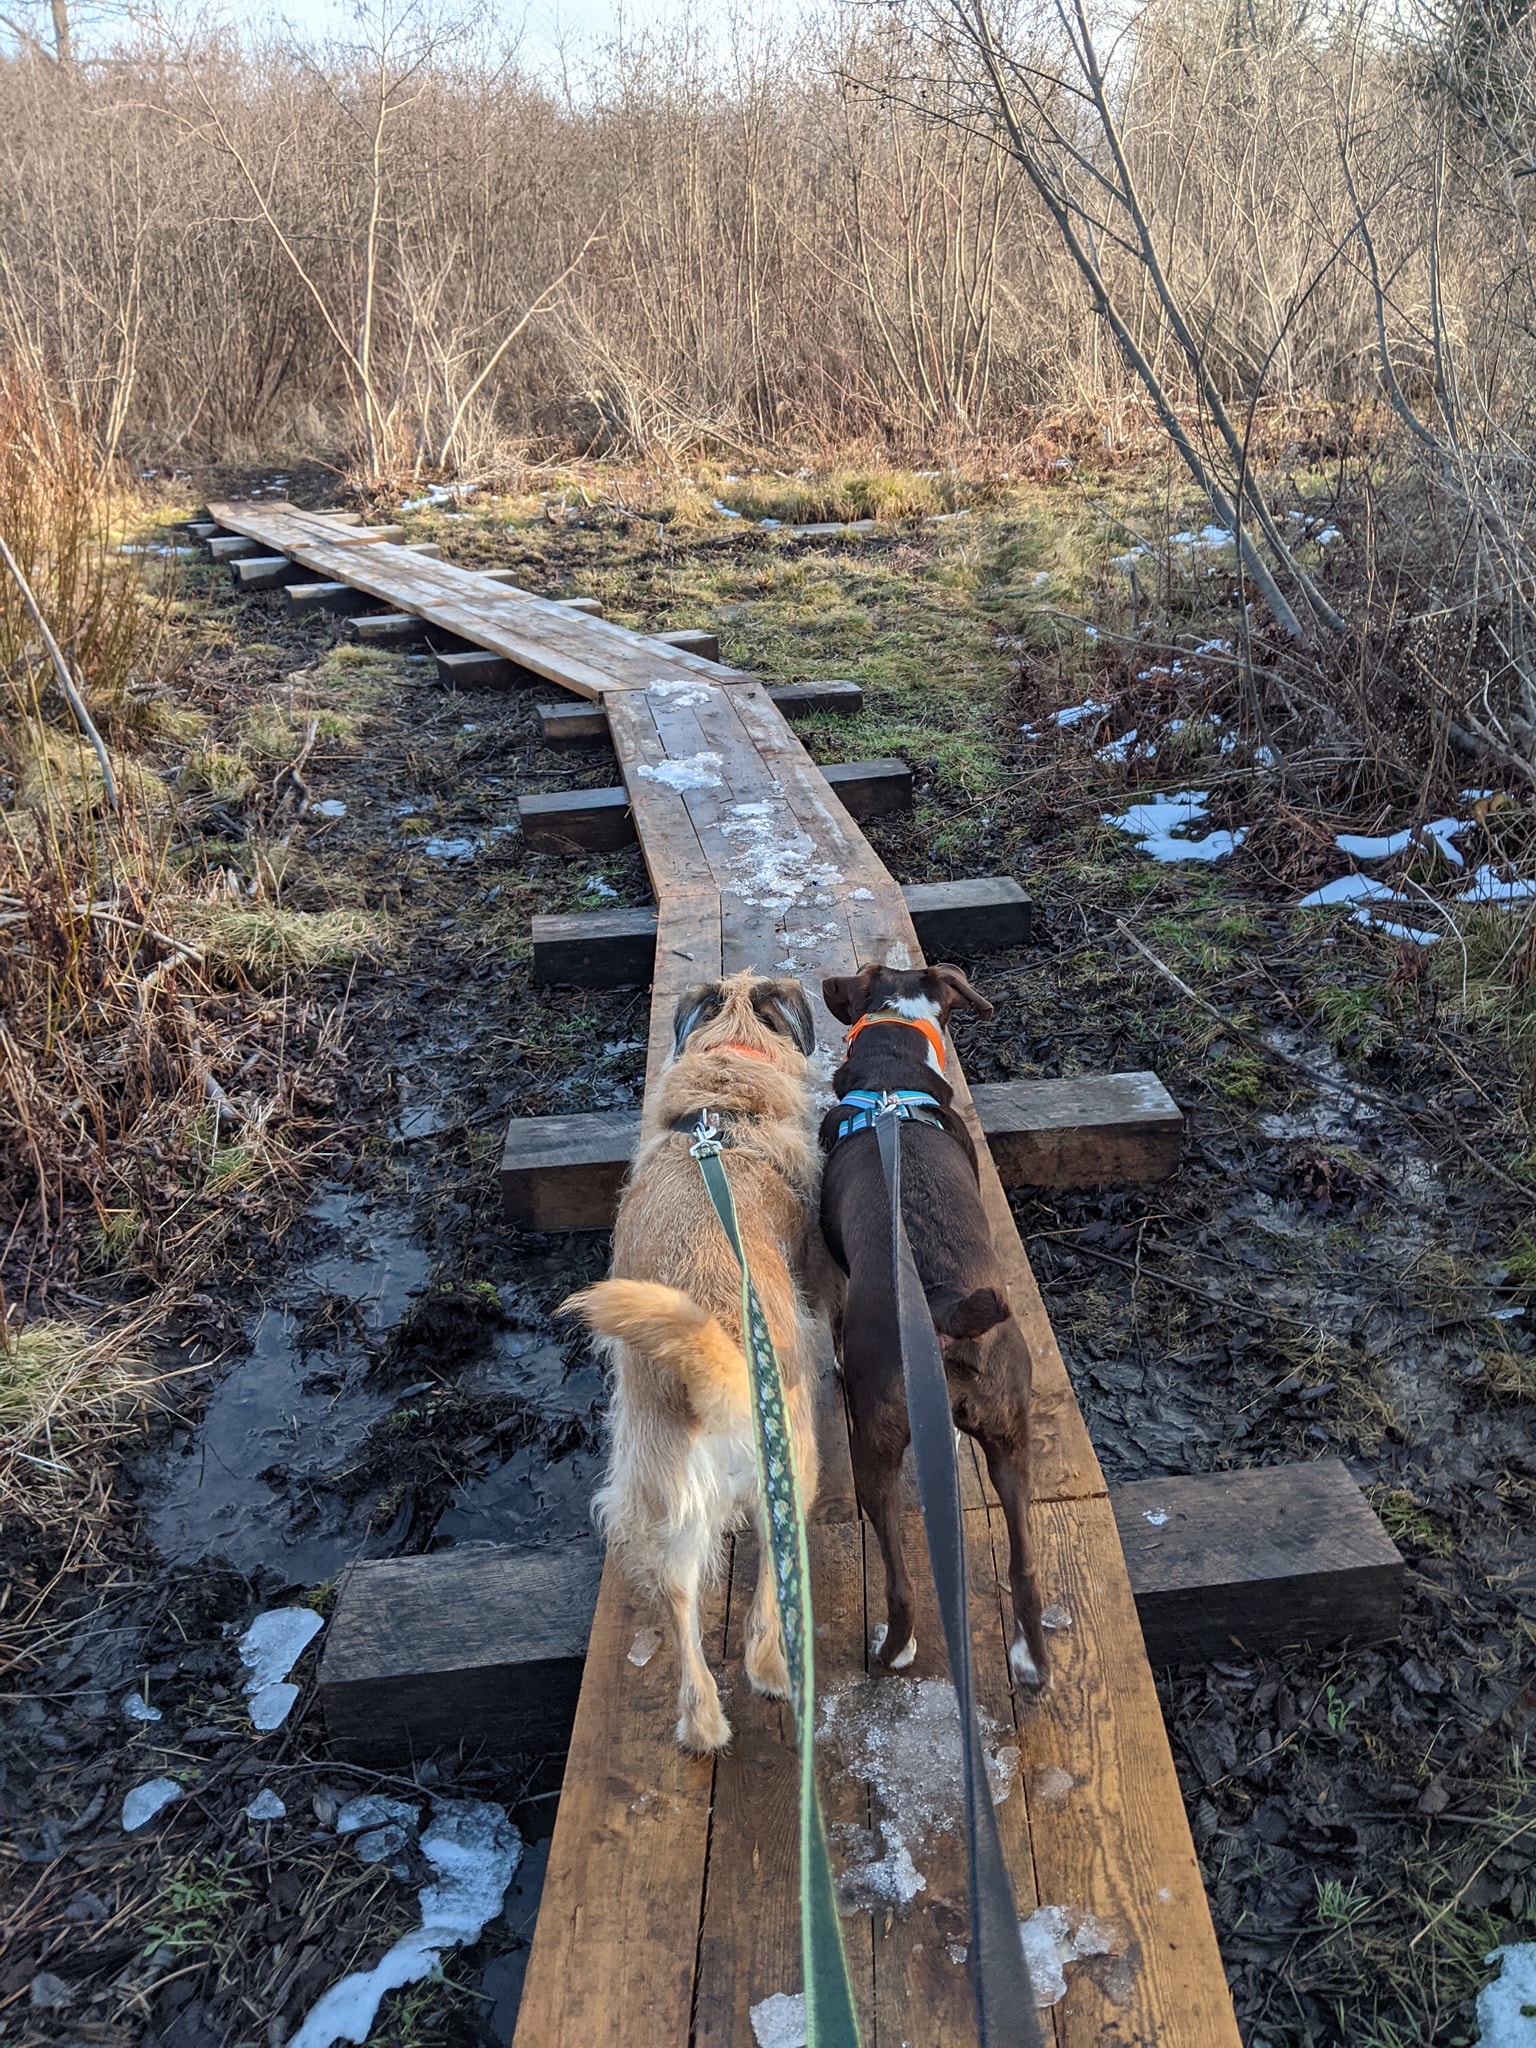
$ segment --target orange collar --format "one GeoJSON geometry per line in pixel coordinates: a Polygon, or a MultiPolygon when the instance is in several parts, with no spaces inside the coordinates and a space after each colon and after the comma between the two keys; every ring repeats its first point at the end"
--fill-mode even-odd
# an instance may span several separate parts
{"type": "Polygon", "coordinates": [[[927,1019],[907,1018],[888,1012],[879,1012],[864,1015],[847,1032],[844,1042],[845,1053],[850,1052],[857,1037],[871,1025],[899,1025],[919,1031],[932,1047],[941,1073],[945,1066],[945,1049],[942,1034],[932,1021],[927,1019]]]}
{"type": "Polygon", "coordinates": [[[771,1055],[760,1049],[738,1042],[724,1042],[702,1050],[709,1052],[720,1051],[730,1051],[760,1060],[773,1065],[771,1055]]]}

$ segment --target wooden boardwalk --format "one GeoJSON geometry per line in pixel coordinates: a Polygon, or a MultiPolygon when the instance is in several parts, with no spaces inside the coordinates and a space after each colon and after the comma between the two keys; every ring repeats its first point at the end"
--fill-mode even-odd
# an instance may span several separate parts
{"type": "MultiPolygon", "coordinates": [[[[1005,1531],[975,1459],[963,1460],[978,1695],[1022,1757],[1019,1786],[997,1810],[1021,1914],[1047,1904],[1102,1922],[1109,1952],[1073,1966],[1052,2018],[1060,2048],[1237,2048],[1238,2034],[1104,1481],[985,1142],[976,1125],[984,1198],[1035,1365],[1035,1541],[1044,1599],[1063,1616],[1053,1636],[1055,1680],[1043,1697],[1015,1696],[1009,1684],[1005,1531]]],[[[656,1616],[611,1563],[604,1570],[515,2048],[753,2048],[752,2007],[799,1986],[794,1756],[784,1707],[749,1694],[741,1677],[740,1632],[752,1570],[752,1538],[742,1538],[707,1623],[737,1738],[728,1754],[708,1761],[681,1755],[672,1737],[676,1675],[666,1647],[637,1662],[656,1616]]],[[[882,959],[921,961],[902,895],[758,682],[664,646],[282,505],[213,505],[218,524],[500,653],[573,692],[603,699],[659,911],[647,1073],[653,1079],[670,1052],[672,1007],[686,984],[744,967],[796,973],[815,999],[821,976],[882,959]]],[[[844,1923],[869,2048],[956,2048],[973,2040],[963,1844],[944,1838],[920,1860],[927,1886],[900,1917],[860,1912],[844,1923]]],[[[811,1545],[819,1689],[893,1682],[866,1676],[869,1635],[883,1613],[878,1549],[857,1515],[836,1377],[822,1359],[823,1473],[811,1545]]],[[[830,1750],[821,1772],[829,1828],[878,1822],[867,1786],[833,1767],[830,1750]]],[[[944,1672],[941,1632],[929,1588],[912,1677],[944,1672]]],[[[822,1046],[836,1048],[842,1031],[815,1001],[822,1046]]],[[[957,1098],[975,1119],[957,1066],[957,1098]]]]}

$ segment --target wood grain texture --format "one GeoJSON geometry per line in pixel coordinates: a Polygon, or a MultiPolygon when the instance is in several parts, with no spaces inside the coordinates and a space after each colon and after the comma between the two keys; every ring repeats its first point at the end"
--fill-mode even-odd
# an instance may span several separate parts
{"type": "MultiPolygon", "coordinates": [[[[534,1940],[514,2039],[517,2048],[594,2048],[598,2043],[637,2048],[682,2048],[689,2038],[714,1773],[711,1762],[682,1755],[674,1739],[677,1675],[674,1658],[662,1647],[639,1669],[628,1656],[639,1635],[657,1625],[650,1603],[635,1593],[612,1558],[605,1564],[534,1940]]],[[[713,1659],[721,1653],[725,1601],[723,1590],[709,1597],[704,1639],[713,1659]]]]}
{"type": "Polygon", "coordinates": [[[623,1110],[514,1120],[508,1128],[500,1167],[504,1212],[514,1227],[539,1231],[610,1229],[622,1182],[639,1136],[639,1113],[623,1110]]]}
{"type": "Polygon", "coordinates": [[[1276,1650],[1306,1642],[1322,1647],[1346,1640],[1361,1645],[1389,1640],[1399,1633],[1405,1563],[1340,1459],[1330,1458],[1260,1469],[1138,1482],[1111,1489],[1110,1495],[1149,1658],[1155,1664],[1276,1650]]]}
{"type": "MultiPolygon", "coordinates": [[[[1093,1914],[1113,1930],[1114,1954],[1075,1965],[1056,2015],[1060,2048],[1238,2048],[1239,2037],[1151,1672],[1147,1663],[1110,1505],[1102,1498],[1043,1504],[1031,1515],[1044,1598],[1070,1616],[1070,1625],[1052,1631],[1053,1682],[1041,1696],[1018,1703],[1018,1724],[1040,1903],[1093,1914]]],[[[1006,1580],[1006,1542],[999,1510],[991,1513],[995,1571],[1006,1580]]]]}
{"type": "Polygon", "coordinates": [[[1065,1080],[1022,1079],[984,1084],[972,1092],[1003,1187],[1033,1186],[1070,1187],[1117,1182],[1147,1182],[1165,1179],[1178,1170],[1182,1147],[1183,1115],[1155,1073],[1080,1076],[1065,1080]]]}

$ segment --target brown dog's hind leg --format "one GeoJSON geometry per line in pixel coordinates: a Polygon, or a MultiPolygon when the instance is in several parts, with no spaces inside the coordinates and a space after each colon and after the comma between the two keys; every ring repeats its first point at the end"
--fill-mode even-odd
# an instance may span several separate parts
{"type": "Polygon", "coordinates": [[[992,1484],[1002,1506],[1009,1537],[1009,1575],[1015,1630],[1009,1651],[1010,1668],[1017,1683],[1036,1689],[1043,1688],[1049,1681],[1049,1660],[1041,1614],[1041,1598],[1032,1563],[1027,1530],[1029,1487],[1026,1458],[1011,1442],[979,1436],[992,1484]]]}
{"type": "Polygon", "coordinates": [[[685,1570],[664,1587],[682,1670],[678,1699],[679,1717],[676,1733],[680,1746],[700,1754],[726,1747],[732,1731],[721,1707],[717,1686],[703,1654],[699,1612],[699,1572],[685,1570]]]}
{"type": "Polygon", "coordinates": [[[894,1463],[885,1452],[870,1447],[867,1432],[855,1428],[852,1441],[854,1477],[859,1504],[875,1530],[884,1561],[886,1584],[886,1623],[876,1632],[872,1648],[877,1661],[890,1669],[905,1669],[916,1656],[913,1589],[907,1569],[902,1545],[900,1474],[904,1442],[896,1447],[894,1463]]]}

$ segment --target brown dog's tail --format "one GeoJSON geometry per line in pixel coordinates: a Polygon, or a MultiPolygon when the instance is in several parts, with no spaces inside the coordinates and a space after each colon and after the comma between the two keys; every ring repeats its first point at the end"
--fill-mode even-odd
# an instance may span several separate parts
{"type": "Polygon", "coordinates": [[[997,1287],[983,1286],[963,1295],[953,1288],[936,1288],[928,1296],[929,1309],[937,1334],[959,1340],[979,1337],[995,1326],[1009,1319],[1012,1312],[1005,1295],[997,1287]]]}
{"type": "Polygon", "coordinates": [[[751,1430],[746,1356],[710,1313],[679,1289],[648,1281],[608,1279],[566,1299],[560,1311],[578,1315],[597,1335],[626,1343],[677,1378],[697,1419],[711,1433],[741,1435],[751,1430]]]}

